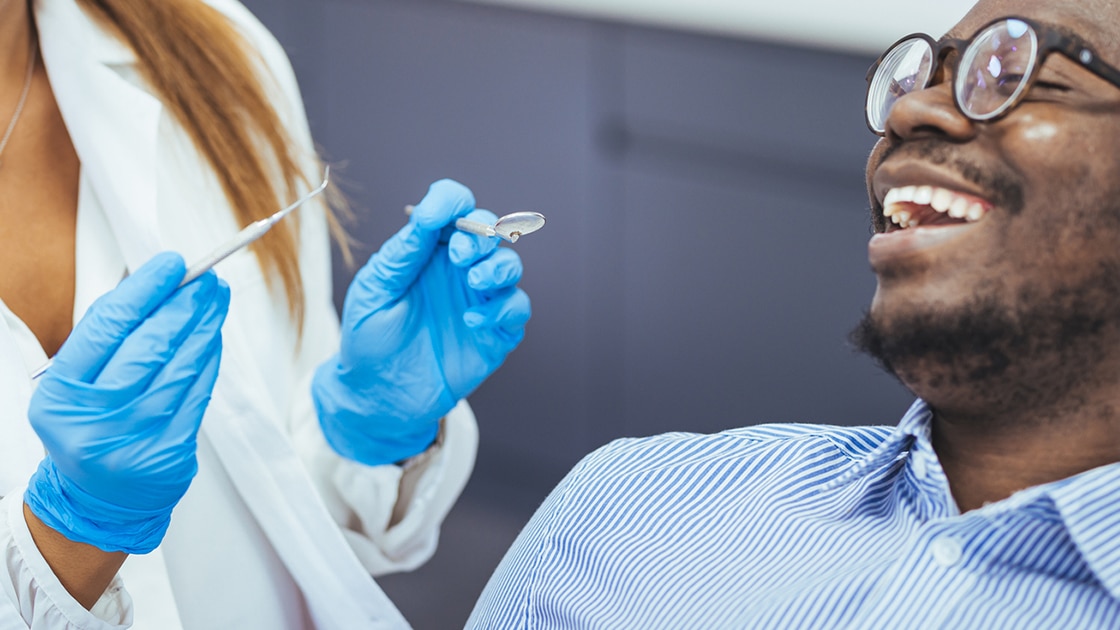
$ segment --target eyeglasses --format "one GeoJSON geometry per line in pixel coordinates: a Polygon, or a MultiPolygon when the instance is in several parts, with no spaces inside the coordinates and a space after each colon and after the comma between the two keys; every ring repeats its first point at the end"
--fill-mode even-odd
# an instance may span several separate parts
{"type": "Polygon", "coordinates": [[[951,51],[961,52],[954,68],[953,91],[955,104],[962,114],[974,121],[991,121],[1003,116],[1019,104],[1032,85],[1045,58],[1052,52],[1059,52],[1115,86],[1120,87],[1120,70],[1099,59],[1091,47],[1076,35],[1020,17],[1005,17],[994,21],[980,29],[970,40],[950,39],[937,42],[927,35],[919,33],[904,37],[889,48],[871,67],[867,76],[866,121],[872,132],[884,137],[889,113],[898,100],[906,95],[929,87],[938,69],[951,51]]]}

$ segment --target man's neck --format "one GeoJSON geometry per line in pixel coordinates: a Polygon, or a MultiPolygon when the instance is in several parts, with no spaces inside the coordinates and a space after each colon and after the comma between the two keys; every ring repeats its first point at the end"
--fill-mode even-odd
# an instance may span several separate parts
{"type": "Polygon", "coordinates": [[[1120,398],[1110,390],[1091,397],[1077,395],[1075,404],[1057,405],[1047,409],[1015,410],[1010,408],[1000,418],[989,412],[983,416],[935,410],[932,431],[933,445],[943,466],[959,509],[964,512],[1007,497],[1019,490],[1069,477],[1093,468],[1120,461],[1120,398]]]}

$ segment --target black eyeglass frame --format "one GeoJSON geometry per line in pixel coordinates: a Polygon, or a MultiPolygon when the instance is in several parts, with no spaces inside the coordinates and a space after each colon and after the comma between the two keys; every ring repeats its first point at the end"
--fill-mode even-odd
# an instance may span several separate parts
{"type": "Polygon", "coordinates": [[[869,106],[874,77],[880,66],[898,47],[915,39],[924,40],[930,47],[933,63],[924,85],[912,89],[909,94],[929,88],[938,70],[944,63],[948,52],[957,51],[950,77],[954,105],[962,115],[976,122],[988,122],[998,120],[1016,108],[1032,87],[1046,58],[1054,52],[1060,53],[1109,83],[1120,89],[1120,69],[1100,59],[1093,48],[1084,39],[1063,29],[1017,16],[1007,16],[993,20],[976,30],[972,36],[966,39],[949,38],[938,42],[926,33],[914,33],[901,38],[889,47],[869,68],[866,78],[868,84],[865,96],[865,122],[872,133],[881,137],[886,137],[886,130],[878,131],[872,125],[869,106]],[[1011,20],[1020,21],[1028,25],[1033,31],[1037,40],[1034,62],[1024,80],[1026,85],[993,115],[979,116],[971,114],[961,105],[957,79],[960,63],[971,44],[994,25],[1011,20]]]}

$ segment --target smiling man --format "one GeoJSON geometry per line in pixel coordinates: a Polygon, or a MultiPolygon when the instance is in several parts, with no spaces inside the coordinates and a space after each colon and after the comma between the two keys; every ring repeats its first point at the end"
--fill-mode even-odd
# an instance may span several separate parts
{"type": "Polygon", "coordinates": [[[468,625],[485,628],[1120,628],[1120,302],[1120,69],[1120,5],[1100,0],[984,0],[941,41],[919,35],[901,41],[885,53],[869,75],[867,123],[881,137],[866,169],[875,232],[868,255],[879,282],[870,310],[851,338],[919,397],[897,427],[755,426],[712,435],[676,434],[614,442],[584,459],[558,486],[528,524],[487,587],[468,625]]]}

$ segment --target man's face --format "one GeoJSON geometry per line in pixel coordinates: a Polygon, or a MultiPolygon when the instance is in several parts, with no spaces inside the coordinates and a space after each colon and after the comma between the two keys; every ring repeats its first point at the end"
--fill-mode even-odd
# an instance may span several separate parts
{"type": "MultiPolygon", "coordinates": [[[[1046,372],[1071,359],[1066,355],[1120,321],[1120,90],[1057,52],[1044,61],[1034,87],[1013,111],[994,122],[976,123],[963,116],[953,103],[950,77],[943,71],[937,84],[899,99],[888,120],[886,137],[877,144],[869,160],[867,176],[876,233],[869,247],[869,258],[879,282],[867,319],[854,338],[920,395],[937,397],[943,390],[1020,370],[1015,378],[1030,378],[1029,371],[1046,372]],[[891,198],[919,198],[892,206],[919,218],[919,227],[902,228],[885,217],[883,202],[892,189],[891,198]],[[935,204],[957,203],[973,215],[959,220],[931,209],[931,194],[935,204]]],[[[966,39],[997,17],[1020,16],[1073,31],[1090,43],[1113,66],[1120,62],[1120,9],[1114,3],[1091,0],[994,0],[981,2],[947,36],[966,39]]]]}

